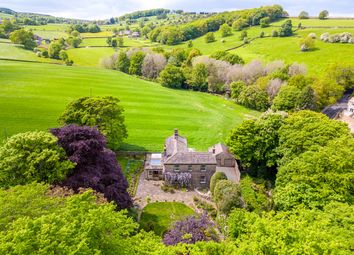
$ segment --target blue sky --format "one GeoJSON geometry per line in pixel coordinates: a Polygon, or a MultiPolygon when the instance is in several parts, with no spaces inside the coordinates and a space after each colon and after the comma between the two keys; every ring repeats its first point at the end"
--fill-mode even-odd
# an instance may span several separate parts
{"type": "Polygon", "coordinates": [[[316,17],[321,10],[326,9],[329,11],[331,16],[347,16],[354,17],[354,0],[279,0],[275,2],[267,0],[176,0],[58,0],[0,0],[0,7],[5,7],[10,8],[16,11],[31,12],[41,13],[64,17],[91,19],[103,19],[138,10],[142,10],[156,8],[182,9],[188,11],[215,11],[232,10],[256,7],[264,5],[280,4],[292,15],[297,15],[300,11],[305,10],[316,17]]]}

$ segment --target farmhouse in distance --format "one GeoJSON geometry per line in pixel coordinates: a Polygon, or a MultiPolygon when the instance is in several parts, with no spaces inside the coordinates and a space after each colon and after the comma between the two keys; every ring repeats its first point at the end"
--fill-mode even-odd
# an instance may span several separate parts
{"type": "Polygon", "coordinates": [[[190,186],[194,188],[205,188],[209,187],[211,176],[216,172],[224,172],[228,179],[238,183],[240,180],[240,172],[236,160],[224,144],[219,143],[209,148],[207,152],[198,152],[188,147],[187,139],[179,134],[176,128],[173,135],[167,138],[166,137],[163,153],[156,153],[148,154],[145,165],[145,178],[149,180],[165,180],[166,182],[170,182],[166,176],[171,175],[177,177],[182,174],[191,179],[190,186]]]}

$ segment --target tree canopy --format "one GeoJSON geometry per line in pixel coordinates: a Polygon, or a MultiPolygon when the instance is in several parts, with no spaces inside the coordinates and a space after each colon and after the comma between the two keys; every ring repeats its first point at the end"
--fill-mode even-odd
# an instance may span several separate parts
{"type": "Polygon", "coordinates": [[[64,180],[59,184],[65,186],[77,191],[81,188],[91,188],[103,194],[110,201],[114,201],[121,209],[132,207],[132,201],[127,191],[128,183],[122,172],[121,168],[117,161],[115,153],[106,148],[106,139],[96,128],[86,127],[82,127],[75,125],[69,125],[62,128],[52,129],[51,131],[58,139],[58,143],[65,151],[70,160],[75,163],[75,167],[72,173],[64,180]]]}
{"type": "Polygon", "coordinates": [[[28,132],[15,135],[9,138],[0,148],[0,187],[8,187],[21,184],[25,184],[33,182],[43,182],[51,184],[55,182],[63,180],[72,170],[74,168],[74,164],[67,159],[65,152],[62,148],[58,146],[56,137],[46,132],[39,131],[37,132],[28,132]]]}
{"type": "Polygon", "coordinates": [[[123,107],[119,105],[119,99],[111,96],[105,96],[103,97],[86,97],[80,98],[69,103],[65,110],[59,118],[59,123],[63,125],[74,124],[85,126],[97,127],[102,134],[106,136],[109,148],[118,149],[127,135],[127,131],[125,125],[123,113],[124,111],[123,107]]]}

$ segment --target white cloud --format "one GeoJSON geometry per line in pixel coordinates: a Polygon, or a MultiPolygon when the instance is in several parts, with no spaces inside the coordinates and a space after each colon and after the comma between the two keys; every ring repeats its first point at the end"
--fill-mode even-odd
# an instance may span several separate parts
{"type": "Polygon", "coordinates": [[[354,12],[354,6],[351,0],[313,0],[310,2],[307,0],[279,0],[275,2],[268,0],[241,0],[237,1],[233,0],[123,0],[45,0],[1,0],[0,7],[7,7],[18,11],[42,13],[65,17],[89,19],[102,19],[111,17],[138,10],[144,10],[154,8],[160,8],[181,9],[189,11],[213,11],[232,10],[256,7],[263,5],[271,5],[276,3],[281,5],[292,15],[296,15],[302,10],[306,10],[312,15],[317,15],[320,10],[326,9],[337,16],[353,16],[354,12]]]}

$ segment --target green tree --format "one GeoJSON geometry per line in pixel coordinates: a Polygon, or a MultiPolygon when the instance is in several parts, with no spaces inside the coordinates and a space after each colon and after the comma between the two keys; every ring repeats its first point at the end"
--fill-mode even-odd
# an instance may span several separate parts
{"type": "Polygon", "coordinates": [[[306,51],[313,50],[315,46],[315,39],[312,38],[308,36],[307,36],[303,38],[302,38],[299,43],[299,44],[301,51],[306,51]]]}
{"type": "Polygon", "coordinates": [[[331,203],[324,205],[324,210],[311,210],[300,208],[292,211],[274,212],[263,213],[262,215],[252,212],[248,212],[242,209],[235,209],[230,215],[228,219],[228,235],[235,248],[227,247],[235,254],[350,254],[354,242],[351,237],[354,230],[352,222],[354,218],[353,214],[354,206],[343,203],[331,203]]]}
{"type": "Polygon", "coordinates": [[[242,18],[241,18],[237,19],[237,20],[233,22],[232,27],[235,31],[240,31],[245,28],[249,26],[249,25],[246,19],[242,18]]]}
{"type": "Polygon", "coordinates": [[[230,84],[231,90],[231,98],[235,99],[237,101],[239,97],[242,92],[246,87],[247,85],[242,81],[236,81],[238,82],[233,82],[230,84]]]}
{"type": "Polygon", "coordinates": [[[59,54],[59,58],[64,61],[68,60],[68,55],[66,51],[65,50],[61,50],[59,54]]]}
{"type": "Polygon", "coordinates": [[[208,80],[207,82],[208,74],[208,70],[207,66],[203,63],[197,63],[193,68],[191,77],[188,83],[194,89],[192,90],[207,91],[208,87],[208,80]]]}
{"type": "Polygon", "coordinates": [[[224,23],[224,24],[220,26],[219,31],[221,33],[221,37],[226,37],[232,35],[232,30],[230,26],[226,23],[224,23]]]}
{"type": "Polygon", "coordinates": [[[187,44],[187,45],[188,48],[192,48],[193,46],[193,41],[191,40],[189,40],[187,44]]]}
{"type": "Polygon", "coordinates": [[[65,151],[57,145],[57,138],[46,132],[30,132],[17,134],[8,139],[0,148],[0,187],[6,187],[34,182],[44,182],[52,184],[57,181],[63,180],[70,171],[74,168],[74,164],[69,161],[66,157],[65,151]]]}
{"type": "Polygon", "coordinates": [[[215,42],[215,37],[213,32],[210,32],[206,34],[205,37],[205,41],[206,43],[210,43],[215,42]]]}
{"type": "Polygon", "coordinates": [[[10,37],[9,37],[12,43],[21,44],[23,45],[25,49],[29,50],[33,50],[37,45],[34,39],[34,36],[32,32],[30,31],[26,31],[26,30],[22,28],[23,29],[16,30],[10,33],[10,37]]]}
{"type": "Polygon", "coordinates": [[[50,43],[48,50],[49,57],[55,59],[60,59],[59,55],[61,50],[64,48],[62,44],[61,43],[57,41],[54,41],[50,43]]]}
{"type": "Polygon", "coordinates": [[[111,41],[111,46],[114,48],[116,48],[118,45],[117,39],[115,38],[114,37],[111,41]]]}
{"type": "Polygon", "coordinates": [[[262,28],[269,27],[270,23],[270,19],[269,17],[265,17],[261,19],[260,20],[260,27],[262,28]]]}
{"type": "Polygon", "coordinates": [[[330,13],[326,10],[324,10],[320,12],[319,15],[319,19],[323,20],[328,18],[329,14],[330,13]]]}
{"type": "Polygon", "coordinates": [[[112,36],[108,36],[110,37],[107,37],[106,42],[108,46],[112,46],[112,38],[113,40],[112,36]]]}
{"type": "Polygon", "coordinates": [[[118,36],[117,41],[119,47],[123,47],[124,45],[124,38],[123,37],[119,37],[118,36]]]}
{"type": "Polygon", "coordinates": [[[142,67],[145,56],[145,53],[141,51],[139,51],[135,53],[130,57],[130,59],[129,74],[134,75],[142,76],[142,67]]]}
{"type": "Polygon", "coordinates": [[[281,26],[279,33],[280,38],[281,37],[285,37],[293,35],[292,26],[292,21],[290,20],[286,20],[281,26]]]}
{"type": "Polygon", "coordinates": [[[298,16],[299,19],[309,19],[309,15],[308,12],[304,11],[301,11],[299,15],[298,16]]]}
{"type": "Polygon", "coordinates": [[[69,45],[71,45],[71,47],[76,48],[78,48],[82,41],[83,40],[79,37],[68,37],[70,38],[66,38],[68,39],[66,40],[69,45]]]}
{"type": "Polygon", "coordinates": [[[162,85],[163,86],[171,88],[182,88],[185,81],[185,77],[181,68],[169,64],[161,71],[159,77],[159,81],[162,85]]]}
{"type": "Polygon", "coordinates": [[[111,96],[106,96],[102,97],[86,97],[80,98],[69,103],[65,110],[59,118],[59,122],[61,125],[76,124],[82,126],[88,126],[97,127],[102,134],[106,136],[109,148],[116,150],[121,146],[123,141],[127,136],[127,132],[123,114],[124,110],[122,106],[119,105],[119,99],[111,96]]]}
{"type": "Polygon", "coordinates": [[[242,31],[239,38],[241,39],[239,40],[245,40],[243,39],[247,38],[247,31],[242,31]]]}
{"type": "Polygon", "coordinates": [[[280,165],[283,165],[307,151],[317,151],[321,146],[325,146],[330,141],[334,139],[349,135],[349,131],[346,124],[335,120],[330,120],[328,117],[321,113],[317,113],[312,111],[305,110],[303,111],[295,112],[289,116],[279,130],[279,146],[277,149],[277,153],[279,153],[281,160],[279,160],[280,165]]]}
{"type": "Polygon", "coordinates": [[[210,180],[210,191],[212,195],[214,195],[214,191],[217,183],[222,180],[227,180],[227,175],[226,177],[225,173],[221,172],[215,172],[212,176],[210,180]]]}
{"type": "Polygon", "coordinates": [[[240,104],[249,108],[261,111],[264,111],[268,109],[269,105],[269,98],[267,93],[256,85],[250,85],[252,86],[247,86],[240,94],[237,101],[240,104]]]}
{"type": "Polygon", "coordinates": [[[283,210],[289,210],[300,205],[305,207],[322,209],[327,204],[331,201],[347,202],[353,205],[354,201],[353,191],[354,189],[354,139],[349,137],[347,136],[333,140],[329,140],[327,145],[318,149],[317,151],[309,151],[304,153],[279,169],[277,176],[275,194],[275,204],[278,209],[283,210]]]}
{"type": "Polygon", "coordinates": [[[232,130],[226,144],[229,146],[230,150],[237,159],[241,161],[242,166],[254,176],[273,178],[275,177],[277,162],[279,158],[277,150],[279,143],[278,131],[283,124],[285,117],[279,113],[266,113],[257,120],[247,120],[232,130]]]}
{"type": "Polygon", "coordinates": [[[233,65],[236,64],[244,64],[244,60],[239,56],[236,54],[231,53],[224,51],[218,51],[210,55],[210,57],[215,59],[225,61],[233,65]]]}
{"type": "Polygon", "coordinates": [[[127,73],[129,72],[130,61],[125,51],[121,50],[120,49],[118,56],[116,64],[116,69],[122,72],[127,73]]]}
{"type": "Polygon", "coordinates": [[[219,180],[216,184],[214,191],[214,195],[213,197],[217,205],[219,211],[224,214],[228,215],[234,208],[241,208],[242,206],[241,193],[240,186],[232,181],[228,180],[219,180]]]}
{"type": "Polygon", "coordinates": [[[97,203],[98,198],[92,194],[92,191],[87,191],[82,194],[70,196],[64,193],[57,195],[47,187],[37,184],[33,184],[25,187],[16,187],[7,191],[0,191],[0,201],[3,202],[0,210],[0,214],[9,220],[5,230],[0,229],[0,254],[69,254],[74,251],[78,254],[140,254],[146,252],[151,253],[164,247],[154,235],[143,232],[139,232],[137,223],[123,211],[116,211],[115,205],[103,202],[97,203]],[[50,197],[47,193],[54,193],[50,197]],[[14,211],[5,209],[15,209],[14,211]]]}

